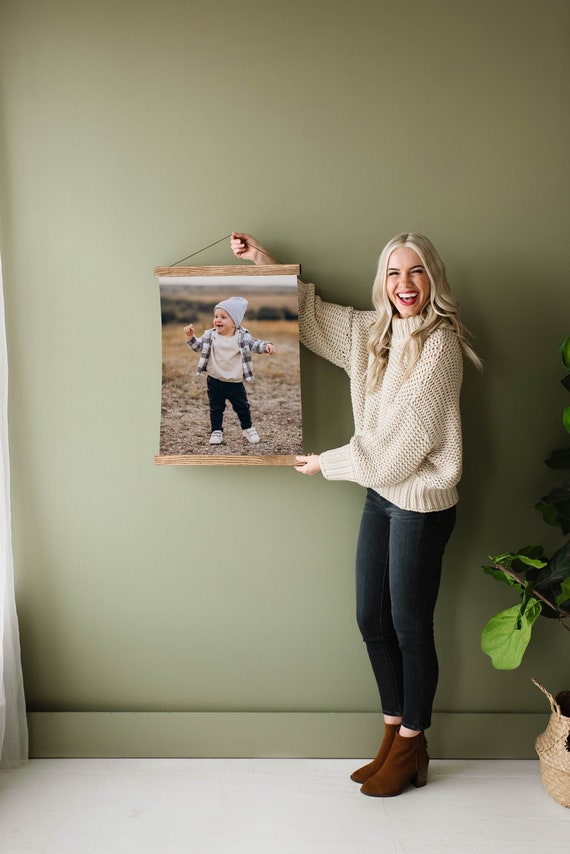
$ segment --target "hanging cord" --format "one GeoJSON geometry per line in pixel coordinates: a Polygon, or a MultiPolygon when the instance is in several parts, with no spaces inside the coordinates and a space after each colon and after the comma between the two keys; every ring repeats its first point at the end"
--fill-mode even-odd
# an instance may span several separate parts
{"type": "MultiPolygon", "coordinates": [[[[187,260],[216,245],[231,238],[232,234],[231,232],[230,234],[210,244],[173,263],[168,266],[176,266],[187,260]]],[[[280,259],[275,259],[277,263],[281,264],[284,263],[278,260],[280,259]]]]}
{"type": "Polygon", "coordinates": [[[230,234],[214,242],[179,260],[171,264],[170,266],[176,266],[184,261],[189,259],[202,252],[222,242],[231,238],[231,232],[230,234]]]}

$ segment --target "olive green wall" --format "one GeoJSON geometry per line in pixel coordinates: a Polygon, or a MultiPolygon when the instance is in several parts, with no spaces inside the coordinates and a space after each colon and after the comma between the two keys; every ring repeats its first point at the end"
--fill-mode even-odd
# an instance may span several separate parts
{"type": "MultiPolygon", "coordinates": [[[[437,620],[441,667],[436,738],[442,755],[448,752],[442,722],[454,720],[459,753],[476,721],[510,722],[494,739],[514,755],[520,750],[511,726],[515,714],[542,715],[548,705],[529,679],[534,674],[553,692],[568,687],[569,640],[562,628],[542,619],[521,669],[497,674],[478,646],[486,619],[515,600],[479,570],[488,554],[534,541],[559,542],[532,507],[553,481],[542,461],[562,439],[559,343],[570,331],[568,271],[569,5],[565,0],[356,0],[349,4],[318,0],[203,2],[132,0],[3,0],[1,20],[2,128],[0,225],[10,362],[10,430],[15,558],[25,677],[35,755],[70,750],[63,722],[52,747],[48,730],[59,721],[104,720],[107,712],[181,713],[186,721],[242,721],[224,750],[280,752],[281,719],[317,723],[336,712],[346,728],[320,748],[325,755],[358,752],[358,722],[366,718],[375,741],[377,696],[353,618],[353,553],[363,493],[356,485],[304,478],[287,468],[154,467],[158,446],[161,358],[158,288],[152,271],[239,229],[253,232],[283,261],[298,263],[326,298],[367,308],[378,252],[389,237],[402,230],[423,230],[439,248],[487,368],[482,378],[467,366],[464,387],[465,466],[458,526],[448,552],[437,620]],[[260,720],[276,722],[259,747],[260,720]]],[[[305,448],[314,452],[344,443],[352,431],[346,379],[338,370],[303,352],[305,448]]],[[[121,750],[98,736],[80,723],[75,752],[121,750]]],[[[227,241],[195,258],[201,264],[233,263],[227,241]]],[[[153,751],[152,724],[133,751],[153,751]]]]}

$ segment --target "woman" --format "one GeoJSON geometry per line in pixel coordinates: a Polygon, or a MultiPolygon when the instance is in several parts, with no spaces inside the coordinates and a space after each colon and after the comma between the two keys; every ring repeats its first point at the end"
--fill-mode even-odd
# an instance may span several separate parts
{"type": "MultiPolygon", "coordinates": [[[[411,232],[391,239],[381,253],[372,292],[375,311],[362,311],[321,301],[310,284],[299,283],[300,339],[312,351],[342,367],[349,374],[355,431],[348,445],[322,453],[297,457],[296,471],[309,476],[320,472],[329,480],[351,480],[367,488],[357,547],[356,564],[357,619],[377,683],[384,716],[384,736],[375,759],[350,775],[364,794],[380,797],[397,796],[409,782],[418,787],[426,785],[429,760],[424,732],[429,726],[438,677],[438,662],[434,643],[433,616],[439,587],[443,552],[455,523],[455,508],[462,465],[462,449],[459,401],[464,353],[479,369],[482,364],[467,340],[467,331],[459,319],[457,303],[451,295],[443,263],[428,238],[411,232]]],[[[230,240],[233,253],[256,264],[276,263],[252,236],[235,232],[230,240]]]]}

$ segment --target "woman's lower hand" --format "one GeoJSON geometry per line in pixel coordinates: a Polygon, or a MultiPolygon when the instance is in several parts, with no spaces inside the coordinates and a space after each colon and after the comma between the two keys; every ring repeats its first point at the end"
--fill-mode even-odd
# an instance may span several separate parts
{"type": "Polygon", "coordinates": [[[296,456],[297,465],[295,465],[296,471],[306,475],[313,475],[321,472],[320,459],[320,455],[311,454],[303,455],[296,456]]]}

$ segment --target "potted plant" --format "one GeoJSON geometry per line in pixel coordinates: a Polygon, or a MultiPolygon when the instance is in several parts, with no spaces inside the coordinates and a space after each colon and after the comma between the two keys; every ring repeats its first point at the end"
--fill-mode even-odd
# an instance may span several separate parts
{"type": "MultiPolygon", "coordinates": [[[[558,620],[563,628],[570,631],[570,538],[570,446],[554,450],[545,463],[552,469],[565,472],[559,482],[535,505],[547,523],[560,528],[565,541],[551,557],[547,557],[542,546],[532,545],[491,557],[492,565],[483,566],[484,571],[495,579],[508,584],[518,595],[520,603],[493,616],[482,631],[481,644],[483,651],[490,656],[494,667],[498,669],[513,669],[518,667],[531,638],[533,625],[540,615],[558,620]]],[[[538,681],[532,680],[550,700],[551,714],[547,729],[537,737],[535,747],[540,759],[541,777],[546,790],[558,803],[570,808],[570,690],[562,691],[554,698],[538,681]]],[[[566,375],[562,380],[563,386],[570,392],[570,335],[560,347],[566,375]]],[[[570,404],[563,409],[563,425],[570,434],[570,404]]]]}
{"type": "MultiPolygon", "coordinates": [[[[551,557],[547,557],[541,545],[525,546],[513,552],[507,552],[490,557],[492,564],[483,567],[484,571],[497,580],[508,584],[519,595],[520,603],[497,614],[489,620],[482,633],[481,644],[483,651],[489,655],[496,669],[513,669],[518,667],[530,640],[533,625],[540,615],[557,620],[570,632],[570,626],[567,621],[570,617],[570,502],[570,474],[566,474],[535,506],[548,524],[559,527],[566,540],[551,557]]],[[[546,463],[551,469],[570,472],[570,446],[552,452],[546,463]]],[[[570,335],[560,346],[563,362],[567,372],[561,383],[570,392],[570,335]]],[[[570,404],[563,411],[564,426],[570,434],[570,404]]]]}

